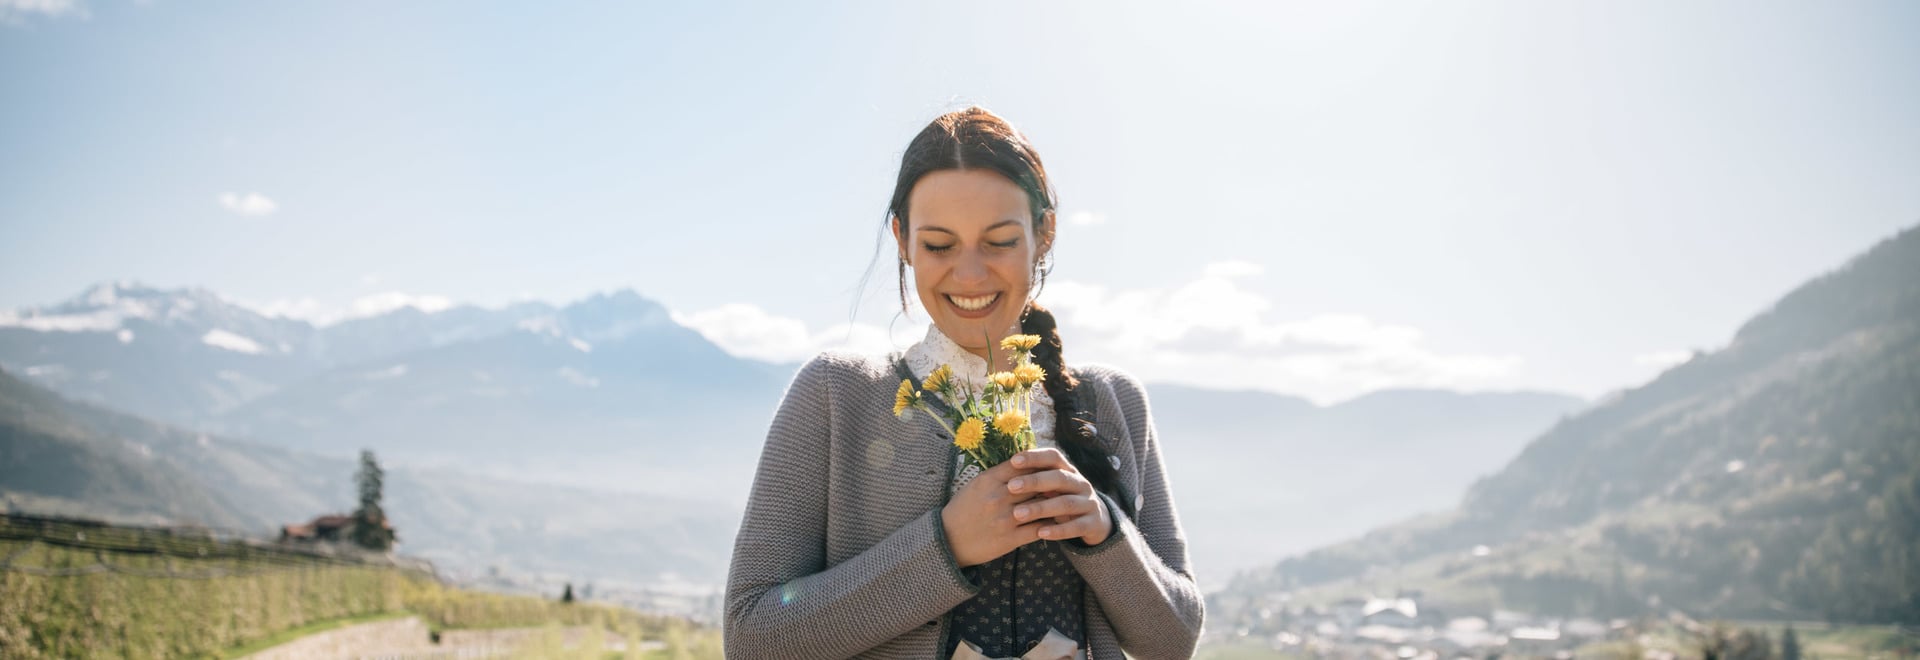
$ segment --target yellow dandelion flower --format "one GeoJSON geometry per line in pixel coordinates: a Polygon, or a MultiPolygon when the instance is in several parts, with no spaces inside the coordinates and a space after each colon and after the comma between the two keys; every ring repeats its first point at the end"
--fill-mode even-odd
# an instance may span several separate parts
{"type": "Polygon", "coordinates": [[[955,430],[955,446],[964,451],[974,451],[980,447],[985,437],[985,423],[978,417],[969,417],[955,430]]]}
{"type": "Polygon", "coordinates": [[[1003,339],[1000,345],[1003,350],[1016,351],[1031,351],[1040,341],[1040,337],[1036,335],[1024,334],[1019,335],[1013,335],[1003,339]]]}
{"type": "Polygon", "coordinates": [[[1014,368],[1013,372],[1020,385],[1029,385],[1041,381],[1046,375],[1045,371],[1039,366],[1029,363],[1024,363],[1014,368]]]}
{"type": "Polygon", "coordinates": [[[1017,435],[1030,421],[1026,413],[1016,410],[1009,410],[995,415],[994,426],[1004,434],[1010,436],[1017,435]]]}
{"type": "Polygon", "coordinates": [[[903,379],[897,391],[893,411],[896,416],[902,415],[908,407],[917,402],[918,392],[914,390],[911,380],[903,379]]]}
{"type": "Polygon", "coordinates": [[[1012,372],[1003,372],[992,373],[988,377],[989,381],[1003,389],[1009,391],[1015,390],[1020,383],[1019,378],[1012,372]]]}
{"type": "Polygon", "coordinates": [[[924,381],[922,385],[922,389],[928,391],[940,391],[944,389],[950,381],[952,371],[949,365],[943,364],[941,366],[932,371],[924,381]]]}

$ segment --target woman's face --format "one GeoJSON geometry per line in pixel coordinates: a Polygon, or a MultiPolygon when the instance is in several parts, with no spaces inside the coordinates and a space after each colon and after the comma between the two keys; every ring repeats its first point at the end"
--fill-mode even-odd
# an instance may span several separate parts
{"type": "Polygon", "coordinates": [[[907,208],[911,226],[904,237],[895,229],[902,256],[911,267],[918,297],[937,327],[954,342],[983,358],[1005,335],[1014,334],[1031,285],[1032,268],[1051,243],[1051,232],[1036,236],[1027,194],[1013,182],[990,169],[946,169],[923,175],[909,192],[907,208]]]}

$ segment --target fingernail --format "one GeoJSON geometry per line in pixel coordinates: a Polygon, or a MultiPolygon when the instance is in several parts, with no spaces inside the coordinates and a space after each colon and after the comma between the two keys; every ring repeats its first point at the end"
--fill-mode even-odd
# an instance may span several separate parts
{"type": "Polygon", "coordinates": [[[1052,528],[1043,528],[1038,532],[1040,537],[1050,537],[1052,534],[1052,528]]]}
{"type": "Polygon", "coordinates": [[[1009,481],[1008,485],[1011,490],[1016,490],[1020,489],[1023,483],[1023,480],[1019,478],[1016,478],[1009,481]]]}
{"type": "Polygon", "coordinates": [[[1029,515],[1029,509],[1023,506],[1015,508],[1014,513],[1017,518],[1024,519],[1029,515]]]}
{"type": "Polygon", "coordinates": [[[1013,463],[1015,466],[1023,465],[1026,460],[1025,454],[1018,454],[1011,458],[1013,463]]]}

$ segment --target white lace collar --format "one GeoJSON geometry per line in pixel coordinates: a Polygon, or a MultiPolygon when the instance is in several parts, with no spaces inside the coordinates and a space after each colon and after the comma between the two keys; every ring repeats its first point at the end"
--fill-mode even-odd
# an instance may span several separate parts
{"type": "MultiPolygon", "coordinates": [[[[986,384],[987,361],[960,346],[939,330],[937,324],[929,324],[927,334],[904,352],[903,358],[916,379],[923,379],[942,364],[951,366],[956,381],[965,383],[978,390],[986,384]]],[[[1033,391],[1033,408],[1030,422],[1035,433],[1036,447],[1053,447],[1055,425],[1053,403],[1045,388],[1037,387],[1033,391]]]]}

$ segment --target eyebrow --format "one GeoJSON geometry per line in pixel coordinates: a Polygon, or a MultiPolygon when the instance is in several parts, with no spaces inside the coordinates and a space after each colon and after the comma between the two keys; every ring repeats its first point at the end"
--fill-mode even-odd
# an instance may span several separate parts
{"type": "MultiPolygon", "coordinates": [[[[942,227],[934,226],[923,226],[918,228],[918,231],[935,231],[957,236],[957,232],[942,227]]],[[[1005,219],[987,227],[985,231],[991,231],[1010,224],[1019,224],[1018,219],[1005,219]]]]}

